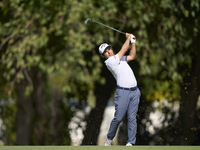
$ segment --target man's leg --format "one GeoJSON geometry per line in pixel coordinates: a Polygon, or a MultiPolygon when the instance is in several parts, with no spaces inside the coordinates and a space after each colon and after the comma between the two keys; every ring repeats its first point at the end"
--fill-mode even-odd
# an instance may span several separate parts
{"type": "Polygon", "coordinates": [[[115,93],[115,100],[114,98],[115,106],[115,114],[113,120],[111,121],[110,128],[108,132],[107,137],[110,140],[112,140],[115,136],[117,129],[120,123],[126,114],[129,102],[128,98],[128,94],[129,92],[130,91],[126,90],[117,89],[115,93]]]}
{"type": "Polygon", "coordinates": [[[129,103],[127,115],[128,119],[128,139],[127,143],[135,144],[136,140],[137,125],[136,114],[138,110],[138,107],[140,99],[140,90],[138,89],[136,90],[131,92],[131,96],[130,103],[129,103]]]}

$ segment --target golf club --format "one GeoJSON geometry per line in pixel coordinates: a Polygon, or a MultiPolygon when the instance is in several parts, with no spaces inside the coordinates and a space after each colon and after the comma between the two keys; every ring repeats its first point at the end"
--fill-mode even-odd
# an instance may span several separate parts
{"type": "Polygon", "coordinates": [[[127,34],[123,32],[111,27],[104,24],[96,21],[89,18],[85,20],[85,23],[86,25],[89,20],[104,26],[111,29],[116,31],[122,34],[127,34]]]}

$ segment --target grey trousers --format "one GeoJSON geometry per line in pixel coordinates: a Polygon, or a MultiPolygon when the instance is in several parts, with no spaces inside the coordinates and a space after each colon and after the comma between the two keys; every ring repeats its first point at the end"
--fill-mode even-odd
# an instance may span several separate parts
{"type": "Polygon", "coordinates": [[[138,110],[139,100],[140,102],[140,96],[141,94],[139,89],[137,88],[136,90],[132,91],[120,89],[117,89],[115,93],[114,104],[115,102],[115,112],[113,120],[111,122],[109,130],[107,136],[108,139],[111,140],[115,137],[116,133],[117,130],[119,125],[126,114],[127,112],[128,124],[128,139],[127,143],[135,144],[136,140],[137,125],[136,114],[138,110]]]}

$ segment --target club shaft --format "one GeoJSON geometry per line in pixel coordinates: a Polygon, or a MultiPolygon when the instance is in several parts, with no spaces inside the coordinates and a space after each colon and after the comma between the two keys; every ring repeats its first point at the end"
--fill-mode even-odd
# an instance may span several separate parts
{"type": "Polygon", "coordinates": [[[122,34],[127,34],[123,32],[111,27],[104,24],[91,19],[90,20],[92,21],[99,24],[111,29],[116,31],[122,34]]]}

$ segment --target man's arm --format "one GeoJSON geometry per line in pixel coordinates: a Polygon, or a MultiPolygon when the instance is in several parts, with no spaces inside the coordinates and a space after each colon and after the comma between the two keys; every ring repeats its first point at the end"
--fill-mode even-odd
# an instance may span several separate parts
{"type": "Polygon", "coordinates": [[[136,53],[136,48],[135,43],[131,43],[131,49],[129,54],[126,58],[127,63],[128,62],[135,59],[136,53]]]}
{"type": "MultiPolygon", "coordinates": [[[[123,56],[124,56],[127,51],[128,50],[131,37],[131,34],[127,33],[126,33],[126,40],[121,49],[118,53],[119,59],[120,60],[121,60],[123,56]]],[[[130,55],[130,54],[129,53],[129,55],[130,55]]]]}

